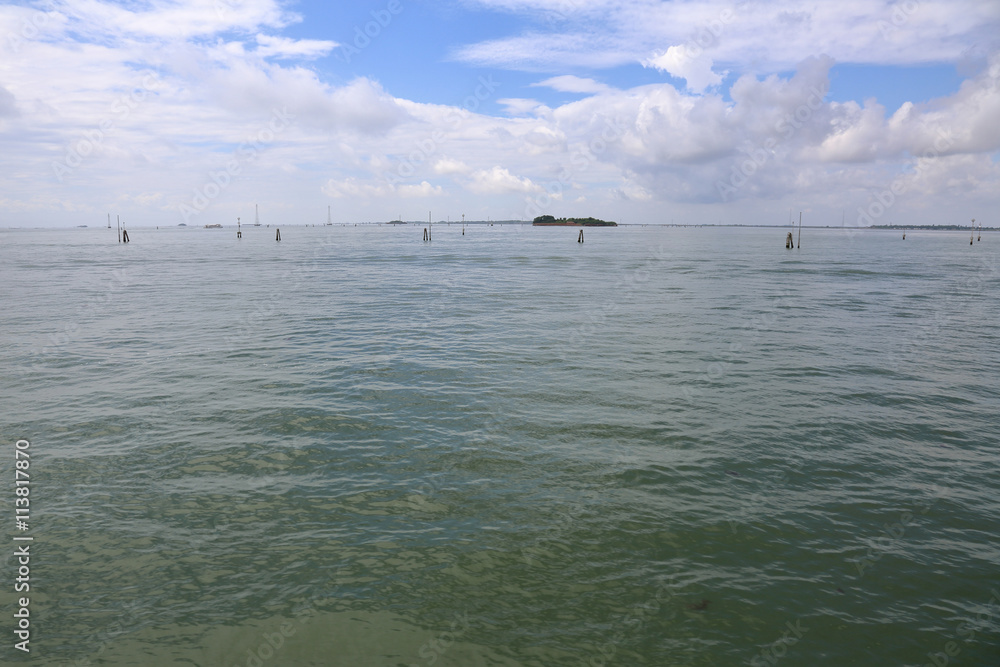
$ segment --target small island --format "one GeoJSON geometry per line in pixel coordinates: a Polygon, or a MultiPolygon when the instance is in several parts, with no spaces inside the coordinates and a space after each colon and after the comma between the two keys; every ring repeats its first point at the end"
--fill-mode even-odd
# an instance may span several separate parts
{"type": "Polygon", "coordinates": [[[606,221],[590,217],[584,218],[556,218],[550,215],[542,215],[533,219],[533,226],[617,226],[617,223],[612,221],[606,221]]]}

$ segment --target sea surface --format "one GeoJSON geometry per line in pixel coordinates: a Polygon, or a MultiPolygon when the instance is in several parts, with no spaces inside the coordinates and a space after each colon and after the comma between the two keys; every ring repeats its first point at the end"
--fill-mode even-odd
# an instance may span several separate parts
{"type": "Polygon", "coordinates": [[[430,243],[414,226],[281,226],[281,243],[271,227],[235,229],[131,229],[127,246],[110,229],[0,230],[0,540],[0,663],[45,665],[352,666],[802,665],[1000,666],[1000,233],[969,246],[967,233],[803,229],[801,249],[784,249],[785,229],[636,227],[584,230],[510,225],[434,225],[430,243]],[[16,546],[30,535],[30,655],[14,649],[16,546]],[[30,514],[26,531],[14,528],[15,440],[30,441],[30,514]]]}

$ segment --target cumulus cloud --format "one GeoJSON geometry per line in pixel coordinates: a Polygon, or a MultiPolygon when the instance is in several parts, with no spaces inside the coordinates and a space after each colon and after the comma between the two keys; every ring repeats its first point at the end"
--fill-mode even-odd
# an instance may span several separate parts
{"type": "Polygon", "coordinates": [[[473,172],[471,180],[466,187],[474,193],[487,195],[498,194],[525,193],[539,193],[543,191],[541,187],[533,183],[529,178],[516,176],[510,173],[505,167],[495,166],[490,169],[473,172]]]}
{"type": "Polygon", "coordinates": [[[526,115],[543,114],[550,111],[549,107],[534,99],[522,98],[502,98],[497,100],[498,104],[502,105],[508,114],[517,116],[526,115]]]}
{"type": "Polygon", "coordinates": [[[685,79],[688,89],[696,93],[701,93],[710,87],[717,86],[722,82],[724,74],[717,73],[712,69],[713,63],[712,58],[703,52],[694,53],[684,46],[672,46],[662,53],[642,62],[643,66],[656,68],[661,71],[665,71],[676,78],[685,79]]]}
{"type": "Polygon", "coordinates": [[[407,198],[438,196],[444,194],[442,186],[432,186],[428,181],[423,181],[417,185],[412,185],[406,184],[398,186],[397,191],[400,197],[407,198]]]}
{"type": "Polygon", "coordinates": [[[441,175],[462,174],[468,173],[470,170],[469,166],[462,161],[449,158],[440,158],[434,165],[434,173],[441,175]]]}

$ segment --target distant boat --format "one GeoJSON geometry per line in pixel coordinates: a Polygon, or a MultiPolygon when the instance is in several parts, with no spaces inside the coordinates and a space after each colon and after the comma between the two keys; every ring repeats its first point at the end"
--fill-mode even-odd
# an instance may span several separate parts
{"type": "Polygon", "coordinates": [[[207,224],[203,227],[208,229],[223,228],[222,224],[207,224]]]}

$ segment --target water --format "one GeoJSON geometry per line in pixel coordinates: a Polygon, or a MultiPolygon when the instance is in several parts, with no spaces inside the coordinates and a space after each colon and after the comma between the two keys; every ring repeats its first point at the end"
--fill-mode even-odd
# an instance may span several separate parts
{"type": "MultiPolygon", "coordinates": [[[[1000,664],[1000,546],[998,266],[993,234],[971,248],[961,233],[804,230],[802,249],[784,250],[784,229],[588,228],[582,245],[575,229],[436,225],[429,244],[418,227],[285,227],[279,244],[269,228],[248,228],[240,242],[231,229],[131,230],[132,244],[118,245],[108,229],[0,232],[2,456],[6,539],[17,533],[11,513],[14,440],[31,441],[31,655],[2,646],[3,660],[51,665],[526,665],[851,665],[1000,664]]],[[[5,557],[0,606],[14,609],[15,558],[5,557]]]]}

